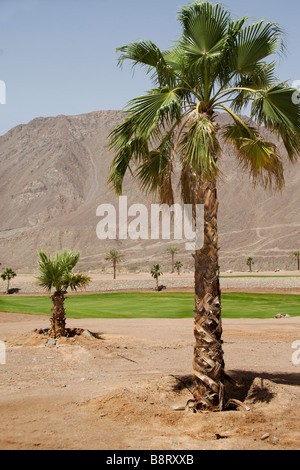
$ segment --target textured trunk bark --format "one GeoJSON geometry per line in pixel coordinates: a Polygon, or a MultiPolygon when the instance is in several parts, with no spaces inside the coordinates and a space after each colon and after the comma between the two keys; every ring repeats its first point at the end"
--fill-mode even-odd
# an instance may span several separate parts
{"type": "Polygon", "coordinates": [[[116,279],[116,261],[114,261],[113,264],[113,278],[116,279]]]}
{"type": "Polygon", "coordinates": [[[194,314],[195,324],[194,334],[196,339],[193,364],[194,372],[194,396],[196,403],[195,407],[199,409],[222,410],[224,406],[224,365],[222,343],[221,337],[222,333],[221,310],[221,293],[219,279],[218,244],[217,221],[218,205],[216,183],[203,183],[200,196],[204,205],[204,244],[201,250],[195,252],[195,310],[194,314]]]}
{"type": "Polygon", "coordinates": [[[51,336],[55,338],[62,337],[60,336],[65,336],[65,327],[66,323],[64,306],[65,296],[62,292],[56,292],[51,296],[52,302],[53,300],[52,316],[50,321],[51,325],[51,336]]]}

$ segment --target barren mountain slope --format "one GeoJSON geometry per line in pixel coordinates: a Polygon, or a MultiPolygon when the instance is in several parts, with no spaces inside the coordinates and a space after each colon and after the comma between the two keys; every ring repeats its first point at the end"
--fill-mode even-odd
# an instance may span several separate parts
{"type": "MultiPolygon", "coordinates": [[[[99,204],[112,204],[118,209],[118,199],[106,183],[112,156],[106,147],[108,134],[122,118],[122,113],[117,111],[100,111],[72,117],[62,116],[35,119],[27,124],[16,127],[0,138],[0,158],[1,164],[0,185],[1,203],[0,240],[0,261],[3,266],[10,266],[17,270],[32,272],[36,267],[37,249],[42,248],[49,252],[64,248],[82,251],[80,269],[100,271],[105,262],[104,255],[111,248],[117,248],[126,254],[125,266],[145,270],[155,262],[161,263],[164,270],[170,270],[170,257],[166,252],[167,247],[175,244],[181,248],[177,257],[182,261],[186,269],[192,266],[191,252],[185,252],[184,242],[161,240],[135,240],[100,241],[96,235],[96,226],[100,219],[96,217],[96,210],[99,204]]],[[[252,255],[255,260],[255,269],[294,269],[295,263],[290,252],[300,248],[299,232],[300,222],[299,204],[300,194],[299,182],[300,172],[300,163],[294,166],[286,165],[286,187],[281,194],[273,194],[258,187],[254,190],[247,175],[243,174],[237,163],[234,150],[226,145],[223,148],[222,162],[223,176],[219,183],[220,214],[219,219],[220,243],[220,262],[222,270],[233,269],[246,270],[245,258],[252,255]]],[[[135,203],[147,204],[150,214],[150,202],[139,190],[137,184],[128,177],[124,187],[124,195],[128,195],[128,205],[135,203]]],[[[222,122],[226,118],[219,116],[222,122]]]]}

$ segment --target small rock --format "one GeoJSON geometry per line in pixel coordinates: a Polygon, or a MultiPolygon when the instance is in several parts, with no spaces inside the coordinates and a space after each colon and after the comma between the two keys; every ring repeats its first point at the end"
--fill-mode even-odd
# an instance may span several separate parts
{"type": "Polygon", "coordinates": [[[276,437],[272,437],[271,440],[271,442],[275,444],[279,442],[279,439],[276,437]]]}
{"type": "Polygon", "coordinates": [[[83,333],[84,336],[89,339],[93,339],[93,335],[92,334],[89,330],[84,330],[83,333]]]}
{"type": "Polygon", "coordinates": [[[52,339],[49,340],[47,344],[47,346],[55,346],[56,344],[56,340],[52,338],[52,339]]]}
{"type": "Polygon", "coordinates": [[[267,439],[271,436],[267,433],[265,434],[261,437],[261,439],[262,441],[267,439]]]}

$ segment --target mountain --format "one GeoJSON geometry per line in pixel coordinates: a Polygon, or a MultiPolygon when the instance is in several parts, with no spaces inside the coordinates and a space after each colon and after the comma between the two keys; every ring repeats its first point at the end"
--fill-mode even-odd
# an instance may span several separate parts
{"type": "MultiPolygon", "coordinates": [[[[170,270],[170,256],[166,252],[167,246],[176,245],[181,249],[176,258],[183,262],[185,269],[192,268],[192,253],[185,251],[184,241],[164,240],[98,240],[95,230],[100,219],[96,215],[97,207],[102,204],[110,204],[117,208],[119,201],[107,184],[112,155],[107,148],[107,135],[124,118],[121,111],[100,111],[81,115],[38,118],[26,124],[19,125],[0,137],[0,156],[1,166],[0,185],[1,207],[0,232],[0,261],[3,266],[9,266],[20,272],[33,272],[37,265],[37,250],[41,248],[51,253],[64,248],[81,251],[80,269],[100,272],[107,264],[104,260],[105,254],[113,247],[125,253],[124,266],[128,269],[148,270],[153,264],[159,262],[165,270],[170,270]]],[[[297,264],[291,255],[292,250],[300,249],[299,229],[300,225],[299,201],[300,197],[300,163],[293,165],[285,163],[286,185],[282,193],[272,193],[259,187],[253,188],[248,175],[239,167],[233,148],[224,144],[221,163],[222,173],[218,188],[220,204],[219,212],[220,252],[220,270],[247,270],[246,259],[251,255],[255,260],[254,270],[295,269],[297,264]]],[[[150,212],[151,201],[140,192],[137,183],[127,176],[124,186],[124,193],[128,198],[128,206],[136,203],[145,204],[150,212]]],[[[223,123],[228,119],[221,114],[218,119],[223,123]]]]}

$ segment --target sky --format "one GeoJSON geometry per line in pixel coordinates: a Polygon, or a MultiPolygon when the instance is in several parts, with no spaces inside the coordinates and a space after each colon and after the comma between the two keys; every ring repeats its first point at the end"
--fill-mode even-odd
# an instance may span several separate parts
{"type": "MultiPolygon", "coordinates": [[[[129,64],[120,69],[117,64],[116,49],[131,42],[146,39],[156,43],[162,50],[170,47],[180,34],[180,27],[177,17],[178,10],[190,2],[186,0],[71,0],[0,0],[0,81],[6,83],[6,104],[0,103],[0,136],[16,125],[27,123],[34,118],[61,115],[76,115],[100,110],[123,109],[129,100],[142,94],[151,87],[150,79],[141,71],[137,69],[133,73],[129,64]]],[[[222,4],[237,18],[247,15],[254,20],[264,19],[280,23],[286,34],[287,56],[278,60],[277,75],[280,80],[293,82],[300,79],[299,37],[300,21],[300,3],[296,0],[227,0],[222,4]]]]}

